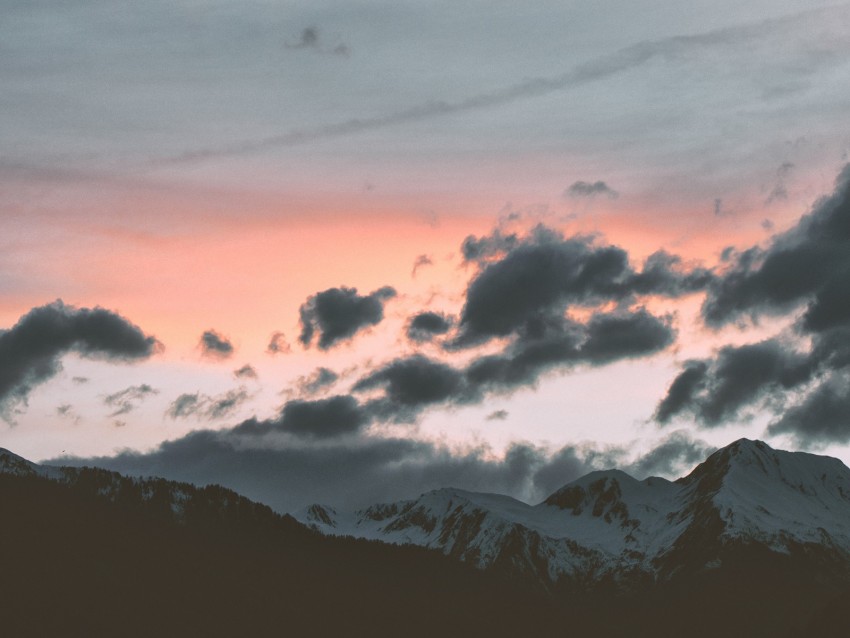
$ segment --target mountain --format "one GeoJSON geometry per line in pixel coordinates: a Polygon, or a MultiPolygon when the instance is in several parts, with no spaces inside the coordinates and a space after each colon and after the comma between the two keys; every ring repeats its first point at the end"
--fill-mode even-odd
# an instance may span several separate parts
{"type": "Polygon", "coordinates": [[[0,450],[0,633],[5,636],[181,636],[328,636],[369,634],[376,636],[473,635],[510,636],[529,631],[536,635],[567,621],[565,611],[534,594],[431,551],[350,539],[324,538],[292,519],[219,486],[200,487],[158,479],[131,478],[97,468],[40,467],[6,450],[0,450]],[[423,615],[424,605],[434,608],[423,615]]]}
{"type": "Polygon", "coordinates": [[[805,557],[840,576],[850,573],[850,470],[837,459],[804,453],[774,450],[762,442],[743,439],[717,451],[685,477],[672,481],[654,477],[640,481],[619,470],[593,472],[563,487],[535,506],[504,496],[445,489],[429,492],[413,500],[377,505],[351,513],[315,504],[295,514],[295,518],[323,534],[364,538],[433,548],[483,569],[500,571],[542,582],[546,587],[616,583],[622,588],[672,580],[677,574],[710,571],[737,557],[743,549],[788,557],[805,557]]]}
{"type": "Polygon", "coordinates": [[[534,507],[504,496],[443,489],[409,501],[348,513],[313,505],[299,515],[310,527],[219,486],[201,487],[154,478],[132,478],[95,468],[44,467],[0,449],[0,628],[9,636],[277,636],[282,635],[463,636],[570,635],[599,638],[740,636],[791,638],[845,636],[850,620],[848,564],[848,470],[838,461],[812,455],[776,451],[759,442],[740,441],[714,454],[685,478],[672,482],[656,478],[638,481],[619,471],[595,472],[565,486],[534,507]]]}

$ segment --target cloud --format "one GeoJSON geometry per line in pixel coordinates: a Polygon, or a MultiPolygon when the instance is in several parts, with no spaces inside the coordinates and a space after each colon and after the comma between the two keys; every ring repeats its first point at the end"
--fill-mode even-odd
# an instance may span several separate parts
{"type": "Polygon", "coordinates": [[[724,217],[732,215],[734,212],[724,208],[724,203],[722,198],[714,198],[713,211],[715,217],[724,217]]]}
{"type": "Polygon", "coordinates": [[[801,403],[782,413],[768,428],[769,434],[792,434],[800,443],[828,443],[832,442],[845,443],[850,442],[850,380],[846,375],[831,377],[817,387],[803,399],[801,403]]]}
{"type": "Polygon", "coordinates": [[[139,404],[152,395],[159,394],[159,390],[152,388],[148,383],[135,386],[131,386],[120,391],[104,396],[103,399],[104,404],[114,410],[109,416],[114,417],[126,414],[137,408],[139,404]]]}
{"type": "Polygon", "coordinates": [[[269,343],[267,347],[266,352],[273,355],[278,354],[286,354],[291,352],[291,347],[287,341],[286,341],[284,333],[277,331],[271,335],[269,343]]]}
{"type": "Polygon", "coordinates": [[[434,263],[431,257],[425,254],[423,254],[416,257],[411,272],[411,276],[415,277],[417,273],[420,268],[432,265],[434,263]]]}
{"type": "Polygon", "coordinates": [[[166,411],[166,415],[174,419],[187,417],[198,413],[198,408],[201,404],[200,393],[183,393],[174,400],[166,411]]]}
{"type": "Polygon", "coordinates": [[[834,303],[837,295],[846,289],[847,278],[850,273],[850,165],[840,173],[834,194],[816,203],[811,213],[803,217],[797,225],[785,233],[775,236],[766,248],[753,247],[736,254],[728,270],[712,282],[702,312],[707,324],[716,328],[743,319],[756,320],[761,316],[785,314],[802,305],[807,304],[808,329],[814,330],[845,321],[850,315],[846,304],[834,303]]]}
{"type": "Polygon", "coordinates": [[[321,42],[320,33],[317,27],[313,26],[303,28],[296,42],[289,42],[285,43],[286,48],[293,49],[304,49],[313,51],[319,53],[324,53],[346,57],[350,56],[350,47],[344,43],[338,43],[329,47],[326,46],[321,42]]]}
{"type": "Polygon", "coordinates": [[[563,196],[571,198],[591,198],[602,194],[610,199],[616,199],[620,194],[603,181],[590,182],[582,181],[576,181],[564,191],[563,196]]]}
{"type": "Polygon", "coordinates": [[[238,379],[257,379],[258,375],[256,369],[248,363],[233,372],[234,376],[238,379]]]}
{"type": "Polygon", "coordinates": [[[758,343],[735,347],[729,346],[722,348],[714,359],[688,362],[683,371],[673,382],[666,397],[658,406],[656,417],[660,422],[667,422],[674,416],[684,412],[696,417],[701,424],[708,426],[716,426],[738,417],[742,408],[766,398],[780,398],[785,392],[808,381],[814,372],[809,356],[794,351],[788,344],[777,339],[769,339],[758,343]]]}
{"type": "Polygon", "coordinates": [[[713,358],[686,362],[656,410],[655,418],[663,424],[680,415],[693,416],[701,426],[714,427],[742,417],[756,406],[778,415],[768,429],[768,434],[793,434],[803,445],[850,440],[850,421],[844,419],[845,399],[850,393],[850,381],[846,373],[850,363],[850,168],[846,166],[838,178],[834,194],[817,201],[812,210],[787,232],[774,236],[765,247],[755,247],[727,254],[728,269],[711,281],[701,313],[708,326],[717,327],[734,322],[741,324],[758,321],[762,316],[786,316],[794,322],[786,334],[752,344],[722,347],[713,358]]]}
{"type": "Polygon", "coordinates": [[[665,348],[673,342],[675,334],[669,317],[656,317],[641,308],[631,312],[596,313],[584,324],[566,320],[542,327],[540,333],[527,333],[504,348],[501,353],[473,358],[465,367],[458,367],[417,354],[392,360],[357,381],[351,391],[358,395],[369,395],[362,405],[363,412],[370,421],[413,423],[422,411],[434,406],[452,406],[480,403],[490,392],[503,393],[534,385],[545,372],[558,369],[565,370],[581,364],[597,366],[628,358],[647,356],[665,348]]]}
{"type": "Polygon", "coordinates": [[[175,399],[166,411],[166,415],[175,420],[192,416],[198,419],[217,420],[231,416],[246,402],[252,397],[245,387],[239,387],[214,396],[207,395],[199,392],[182,394],[175,399]]]}
{"type": "Polygon", "coordinates": [[[69,420],[76,424],[80,423],[81,417],[76,411],[74,407],[70,404],[62,404],[56,408],[56,414],[61,418],[69,420]]]}
{"type": "Polygon", "coordinates": [[[784,201],[788,199],[788,192],[786,184],[787,178],[795,167],[793,163],[789,162],[785,162],[776,170],[776,182],[764,203],[767,207],[777,201],[784,201]]]}
{"type": "Polygon", "coordinates": [[[487,415],[485,419],[489,421],[498,420],[505,420],[509,417],[509,412],[503,409],[497,410],[487,415]]]}
{"type": "Polygon", "coordinates": [[[302,328],[299,340],[305,347],[309,347],[316,332],[319,332],[318,345],[319,349],[326,350],[341,342],[349,339],[362,329],[376,325],[384,319],[383,306],[386,301],[396,296],[396,292],[393,288],[386,286],[363,296],[359,295],[356,288],[331,288],[311,296],[300,308],[300,319],[302,328]]]}
{"type": "Polygon", "coordinates": [[[414,315],[409,321],[407,328],[407,337],[412,341],[419,343],[432,340],[435,336],[447,333],[451,328],[453,324],[453,319],[441,313],[426,311],[414,315]]]}
{"type": "Polygon", "coordinates": [[[653,449],[624,468],[628,472],[639,478],[658,475],[671,476],[685,468],[689,468],[706,459],[708,455],[715,451],[714,447],[700,440],[692,439],[686,431],[675,431],[663,440],[653,449]]]}
{"type": "Polygon", "coordinates": [[[201,348],[202,356],[215,359],[226,359],[232,356],[234,352],[234,347],[228,338],[214,330],[210,329],[203,332],[200,339],[199,346],[201,348]]]}
{"type": "MultiPolygon", "coordinates": [[[[405,124],[503,106],[596,82],[641,66],[657,58],[668,60],[686,56],[696,51],[710,51],[726,48],[737,42],[751,42],[768,34],[782,33],[787,27],[798,25],[800,20],[820,12],[811,11],[739,26],[716,29],[699,34],[676,36],[640,42],[576,65],[559,74],[545,77],[530,78],[495,90],[479,93],[454,101],[431,99],[410,108],[375,116],[357,117],[308,128],[294,129],[262,138],[247,139],[224,145],[193,150],[153,162],[159,164],[191,163],[218,157],[257,153],[268,149],[290,147],[405,124]]],[[[291,44],[297,48],[304,42],[306,50],[312,50],[312,41],[318,41],[318,31],[313,39],[308,33],[305,43],[305,30],[297,41],[291,44]]]]}
{"type": "Polygon", "coordinates": [[[456,348],[474,346],[494,338],[538,330],[538,326],[560,321],[569,306],[593,306],[608,301],[623,302],[640,295],[659,295],[676,297],[703,289],[712,279],[711,273],[701,268],[685,269],[678,258],[660,251],[647,259],[640,273],[631,268],[626,251],[616,246],[596,244],[593,238],[578,236],[567,238],[548,228],[538,226],[526,237],[514,243],[502,258],[485,264],[466,288],[466,298],[459,324],[459,333],[449,346],[456,348]]]}
{"type": "Polygon", "coordinates": [[[317,48],[319,44],[319,36],[317,28],[313,26],[308,26],[301,31],[299,39],[295,43],[287,44],[287,48],[317,48]]]}
{"type": "Polygon", "coordinates": [[[295,384],[297,389],[301,396],[313,396],[327,389],[331,386],[339,379],[339,375],[335,372],[325,367],[319,367],[309,375],[300,377],[295,384]]]}
{"type": "Polygon", "coordinates": [[[675,337],[670,317],[655,317],[642,308],[634,312],[596,313],[584,324],[565,320],[542,326],[539,334],[527,335],[517,340],[500,354],[483,356],[473,360],[466,370],[467,379],[478,390],[504,391],[535,384],[543,373],[555,369],[566,369],[580,364],[605,365],[621,359],[647,356],[664,349],[672,343],[675,337]]]}
{"type": "Polygon", "coordinates": [[[141,329],[116,313],[100,308],[76,308],[58,301],[32,309],[11,328],[0,332],[0,417],[12,423],[11,412],[20,404],[26,405],[27,397],[34,387],[55,376],[62,368],[60,359],[64,354],[73,352],[85,358],[119,362],[131,362],[145,359],[162,349],[162,345],[153,337],[143,333],[141,329]]]}
{"type": "Polygon", "coordinates": [[[433,404],[466,402],[475,398],[462,372],[449,365],[429,359],[421,355],[414,355],[409,357],[395,360],[359,380],[352,389],[357,393],[379,388],[384,391],[383,397],[368,402],[366,409],[373,416],[381,420],[390,420],[398,422],[412,422],[423,408],[433,404]]]}
{"type": "Polygon", "coordinates": [[[461,246],[461,251],[464,261],[469,262],[485,262],[497,257],[501,257],[518,245],[520,239],[516,233],[504,234],[501,230],[497,228],[488,236],[478,237],[471,235],[465,238],[461,246]]]}
{"type": "Polygon", "coordinates": [[[253,419],[242,423],[232,431],[238,434],[256,436],[276,432],[288,433],[307,440],[331,439],[356,433],[368,424],[369,417],[354,397],[347,395],[337,395],[331,397],[313,400],[298,399],[289,401],[285,404],[278,418],[264,421],[253,419]]]}
{"type": "Polygon", "coordinates": [[[367,423],[367,418],[354,398],[346,395],[339,395],[328,398],[311,401],[296,400],[288,402],[284,407],[279,423],[279,430],[302,436],[317,438],[335,437],[344,434],[356,432],[367,423]]]}
{"type": "MultiPolygon", "coordinates": [[[[651,474],[689,470],[699,443],[689,444],[684,434],[660,441],[664,450],[630,461],[627,448],[602,448],[589,444],[568,445],[555,451],[525,443],[512,443],[502,458],[497,458],[487,446],[453,449],[437,443],[400,438],[371,437],[354,433],[346,439],[304,439],[300,445],[274,442],[274,432],[260,427],[266,437],[256,438],[258,426],[264,423],[252,419],[228,431],[199,430],[172,441],[166,441],[149,453],[122,452],[116,456],[85,459],[63,459],[47,462],[75,465],[93,465],[133,475],[153,475],[203,485],[216,482],[285,513],[317,502],[344,509],[357,509],[374,503],[413,498],[426,491],[446,487],[508,494],[531,503],[540,502],[556,490],[592,470],[607,469],[615,466],[643,468],[651,474]]],[[[312,412],[303,421],[311,432],[318,422],[312,412]]]]}

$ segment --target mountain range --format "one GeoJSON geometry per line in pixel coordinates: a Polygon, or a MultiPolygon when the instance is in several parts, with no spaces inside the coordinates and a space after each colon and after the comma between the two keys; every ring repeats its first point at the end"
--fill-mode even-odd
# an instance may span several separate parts
{"type": "Polygon", "coordinates": [[[560,488],[536,506],[506,496],[449,489],[434,490],[412,500],[376,505],[350,513],[315,504],[295,514],[297,520],[324,534],[350,536],[433,548],[483,569],[500,568],[544,583],[617,581],[621,584],[668,581],[680,572],[719,569],[726,555],[745,547],[782,555],[815,557],[836,570],[845,570],[850,563],[850,469],[837,459],[804,453],[774,450],[762,442],[743,439],[717,451],[685,477],[672,482],[655,476],[640,481],[619,470],[595,471],[560,488]]]}
{"type": "Polygon", "coordinates": [[[746,636],[846,636],[850,612],[850,469],[834,458],[772,449],[763,442],[740,440],[714,453],[688,475],[675,481],[654,477],[639,481],[618,470],[593,472],[557,490],[535,506],[500,495],[441,488],[414,499],[347,512],[317,504],[286,516],[219,486],[201,487],[154,478],[128,477],[101,469],[41,466],[0,449],[0,566],[0,615],[6,635],[180,635],[383,635],[746,636]]]}

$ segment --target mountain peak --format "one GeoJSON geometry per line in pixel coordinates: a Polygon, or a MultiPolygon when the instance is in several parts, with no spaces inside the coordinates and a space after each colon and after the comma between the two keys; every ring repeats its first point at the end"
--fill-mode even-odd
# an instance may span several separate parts
{"type": "Polygon", "coordinates": [[[38,466],[24,458],[4,448],[0,448],[0,472],[5,474],[22,475],[30,475],[38,473],[38,466]]]}

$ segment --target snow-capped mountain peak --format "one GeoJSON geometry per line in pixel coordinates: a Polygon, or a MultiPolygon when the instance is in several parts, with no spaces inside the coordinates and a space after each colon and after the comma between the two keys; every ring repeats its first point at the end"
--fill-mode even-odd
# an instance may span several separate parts
{"type": "Polygon", "coordinates": [[[313,505],[294,516],[324,534],[356,536],[400,544],[408,543],[435,548],[484,568],[500,567],[554,581],[563,577],[600,578],[607,574],[642,573],[654,578],[664,578],[688,560],[699,566],[715,564],[725,549],[735,544],[758,544],[774,552],[790,553],[802,546],[817,545],[850,555],[850,470],[836,459],[798,452],[777,451],[762,442],[743,439],[717,451],[685,477],[672,482],[655,476],[640,481],[619,470],[596,471],[570,482],[535,507],[506,496],[447,488],[424,493],[418,499],[375,505],[354,513],[313,505]]]}

